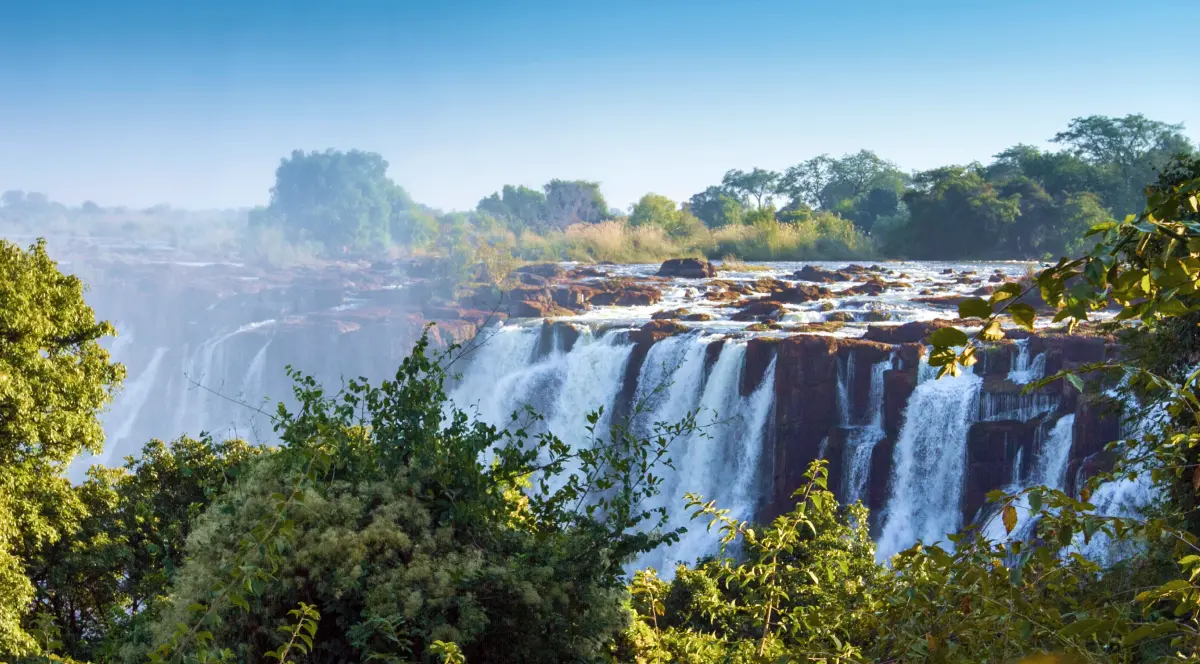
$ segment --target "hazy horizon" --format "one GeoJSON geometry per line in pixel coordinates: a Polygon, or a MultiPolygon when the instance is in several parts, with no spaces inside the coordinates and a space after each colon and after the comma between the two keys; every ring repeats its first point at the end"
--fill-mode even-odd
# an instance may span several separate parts
{"type": "MultiPolygon", "coordinates": [[[[467,209],[506,183],[539,186],[552,178],[599,180],[611,206],[624,208],[650,190],[680,201],[712,184],[729,168],[783,168],[821,153],[841,154],[867,148],[909,170],[982,160],[1018,142],[1042,146],[1074,116],[1143,113],[1156,120],[1185,123],[1188,136],[1200,136],[1200,90],[1182,84],[1168,63],[1193,59],[1186,40],[1144,39],[1145,18],[1132,3],[1067,2],[980,7],[933,1],[901,8],[878,2],[808,4],[804,9],[776,2],[726,7],[714,2],[610,3],[602,9],[531,2],[507,9],[463,2],[427,6],[367,2],[344,7],[310,3],[210,4],[166,9],[146,1],[9,7],[0,26],[0,59],[17,65],[0,69],[0,140],[7,158],[0,162],[0,189],[38,190],[63,203],[220,209],[264,204],[279,160],[295,149],[356,148],[381,153],[390,163],[390,175],[418,201],[440,209],[467,209]]],[[[1153,15],[1181,25],[1200,21],[1200,3],[1160,2],[1153,15]]]]}

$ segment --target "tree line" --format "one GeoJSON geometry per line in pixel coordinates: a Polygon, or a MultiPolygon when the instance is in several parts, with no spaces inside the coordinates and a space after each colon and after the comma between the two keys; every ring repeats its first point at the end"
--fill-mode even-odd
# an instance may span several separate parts
{"type": "MultiPolygon", "coordinates": [[[[1084,234],[1092,225],[1138,212],[1144,187],[1173,156],[1193,154],[1197,149],[1180,126],[1133,115],[1121,117],[1092,116],[1076,118],[1049,140],[1059,149],[1045,150],[1023,143],[1000,152],[989,161],[911,172],[867,149],[840,156],[818,155],[779,171],[760,168],[728,170],[719,182],[681,202],[648,192],[627,210],[611,209],[596,181],[555,179],[538,188],[510,184],[481,199],[473,210],[446,213],[418,203],[387,175],[388,163],[380,154],[355,150],[295,151],[278,166],[268,204],[249,210],[239,249],[273,259],[281,250],[313,256],[380,255],[389,252],[469,253],[470,247],[485,243],[527,260],[576,260],[655,261],[682,254],[753,259],[792,259],[877,257],[923,259],[1043,259],[1084,250],[1084,234]],[[962,232],[985,241],[977,244],[961,242],[962,232]]],[[[0,200],[0,220],[38,230],[67,212],[40,194],[9,191],[0,200]]],[[[145,218],[174,219],[179,215],[161,206],[140,213],[139,223],[128,221],[124,228],[135,235],[156,232],[145,218]]],[[[114,212],[87,202],[70,216],[76,225],[113,218],[114,212]]]]}

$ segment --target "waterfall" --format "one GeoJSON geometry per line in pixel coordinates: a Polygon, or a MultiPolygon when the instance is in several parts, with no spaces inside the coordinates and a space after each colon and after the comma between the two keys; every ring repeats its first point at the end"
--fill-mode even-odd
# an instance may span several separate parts
{"type": "MultiPolygon", "coordinates": [[[[1100,485],[1089,499],[1098,515],[1133,518],[1140,517],[1144,511],[1161,497],[1162,489],[1153,479],[1151,473],[1155,460],[1147,459],[1131,465],[1127,469],[1136,475],[1132,478],[1126,473],[1100,485]]],[[[1141,553],[1141,548],[1138,544],[1127,541],[1114,541],[1104,532],[1098,532],[1085,544],[1081,533],[1075,536],[1074,548],[1084,556],[1106,566],[1141,553]]],[[[1141,439],[1147,434],[1163,426],[1170,418],[1163,403],[1157,403],[1143,412],[1135,401],[1130,399],[1125,404],[1124,412],[1137,414],[1122,423],[1122,437],[1128,439],[1141,439]]],[[[1146,447],[1139,445],[1129,452],[1129,457],[1136,458],[1147,453],[1146,447]]],[[[1116,390],[1108,392],[1110,396],[1117,396],[1116,390]]]]}
{"type": "Polygon", "coordinates": [[[919,540],[931,544],[945,539],[946,534],[956,532],[960,524],[967,436],[976,411],[982,378],[967,371],[957,377],[935,378],[936,368],[928,366],[923,359],[920,372],[921,380],[911,396],[896,446],[892,480],[892,493],[884,510],[882,532],[878,543],[877,558],[886,560],[919,540]]]}
{"type": "Polygon", "coordinates": [[[735,465],[736,471],[730,507],[732,513],[743,519],[749,519],[755,516],[759,494],[758,472],[765,441],[765,436],[775,402],[775,383],[776,359],[772,359],[761,383],[748,399],[743,410],[747,413],[746,434],[742,439],[735,465]]]}
{"type": "MultiPolygon", "coordinates": [[[[745,520],[754,518],[759,497],[760,460],[774,404],[775,359],[770,362],[761,382],[747,398],[740,397],[740,386],[747,348],[745,342],[726,341],[699,394],[698,431],[674,442],[672,454],[675,469],[659,469],[665,474],[661,494],[647,507],[666,506],[668,513],[667,529],[682,527],[687,529],[677,544],[647,554],[633,564],[635,568],[653,566],[660,570],[664,578],[672,578],[676,564],[694,562],[697,558],[717,552],[718,534],[709,531],[705,520],[692,520],[684,502],[684,493],[696,493],[730,510],[733,517],[745,520]]],[[[682,373],[689,367],[686,361],[675,373],[682,373]]],[[[665,402],[658,412],[665,412],[669,405],[665,402]]],[[[657,421],[673,422],[656,416],[657,421]]]]}
{"type": "MultiPolygon", "coordinates": [[[[849,504],[864,498],[868,483],[872,454],[875,447],[884,437],[882,422],[883,416],[884,373],[892,367],[893,357],[887,359],[872,366],[867,415],[868,420],[866,424],[856,425],[848,419],[842,421],[845,430],[845,457],[844,503],[849,504]]],[[[844,405],[841,410],[844,416],[853,410],[844,405]]],[[[839,385],[839,398],[843,398],[843,391],[839,385]]]]}
{"type": "Polygon", "coordinates": [[[507,423],[519,397],[524,395],[514,393],[514,388],[528,379],[534,369],[531,364],[539,342],[539,333],[537,329],[524,326],[502,324],[493,329],[489,328],[480,335],[481,341],[469,354],[469,361],[457,386],[449,392],[453,404],[470,413],[476,414],[481,420],[498,426],[507,423]]]}
{"type": "Polygon", "coordinates": [[[177,434],[188,433],[195,434],[202,430],[212,430],[215,423],[206,405],[212,395],[205,389],[219,390],[220,385],[205,385],[205,379],[211,381],[219,350],[225,342],[241,334],[275,324],[274,318],[243,325],[229,333],[219,333],[205,341],[201,345],[194,353],[186,354],[187,359],[184,365],[182,380],[175,417],[174,430],[177,434]]]}
{"type": "Polygon", "coordinates": [[[1034,358],[1030,360],[1030,338],[1014,341],[1019,353],[1014,357],[1007,380],[1019,385],[1024,385],[1039,380],[1044,377],[1046,357],[1044,353],[1040,353],[1034,358]]]}
{"type": "Polygon", "coordinates": [[[638,435],[649,435],[655,423],[662,422],[672,424],[679,421],[697,406],[704,380],[705,359],[708,343],[706,339],[687,334],[667,338],[653,344],[648,352],[639,374],[635,402],[640,412],[634,423],[634,433],[638,435]]]}
{"type": "MultiPolygon", "coordinates": [[[[1042,486],[1060,490],[1064,488],[1067,467],[1073,442],[1075,415],[1069,414],[1058,419],[1049,433],[1040,442],[1031,477],[1024,480],[1020,477],[1021,450],[1019,450],[1014,466],[1013,481],[1003,489],[1008,493],[1016,493],[1032,486],[1042,486]]],[[[1026,540],[1034,533],[1035,520],[1031,518],[1028,502],[1024,495],[1013,502],[1018,518],[1017,525],[1012,533],[1007,533],[997,511],[990,515],[983,525],[983,534],[991,541],[1026,540]]]]}
{"type": "Polygon", "coordinates": [[[125,385],[124,389],[115,400],[108,417],[110,418],[120,412],[121,417],[117,426],[106,442],[104,450],[93,462],[109,466],[114,461],[113,457],[116,447],[116,443],[129,437],[142,410],[147,401],[156,382],[162,361],[169,349],[164,347],[155,348],[153,356],[145,368],[136,378],[125,385]]]}
{"type": "Polygon", "coordinates": [[[633,346],[622,339],[622,335],[611,333],[598,339],[589,334],[582,335],[570,353],[554,352],[548,360],[558,377],[557,383],[561,385],[547,417],[547,429],[566,442],[584,441],[588,439],[586,414],[603,407],[604,412],[595,427],[596,436],[607,436],[614,404],[622,385],[625,371],[633,346]]]}
{"type": "Polygon", "coordinates": [[[844,426],[851,426],[852,422],[853,401],[852,396],[852,382],[855,368],[853,352],[849,352],[843,362],[840,358],[836,361],[837,384],[837,392],[836,397],[839,409],[840,423],[844,426]]]}

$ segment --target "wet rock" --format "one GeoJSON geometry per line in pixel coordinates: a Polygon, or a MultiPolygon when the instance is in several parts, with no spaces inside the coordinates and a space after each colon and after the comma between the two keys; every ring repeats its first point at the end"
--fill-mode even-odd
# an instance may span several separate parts
{"type": "Polygon", "coordinates": [[[766,277],[755,280],[749,287],[753,292],[765,293],[773,293],[786,290],[791,287],[788,283],[774,278],[766,277]]]}
{"type": "Polygon", "coordinates": [[[552,317],[571,316],[576,313],[552,303],[539,300],[518,300],[509,307],[508,311],[511,316],[521,318],[539,318],[552,317]]]}
{"type": "Polygon", "coordinates": [[[988,281],[991,283],[1004,283],[1007,279],[1005,275],[1000,273],[995,273],[989,277],[988,281]]]}
{"type": "Polygon", "coordinates": [[[772,293],[772,299],[782,302],[797,304],[833,297],[833,293],[828,289],[823,287],[801,284],[793,286],[789,286],[772,293]]]}
{"type": "Polygon", "coordinates": [[[731,320],[740,322],[749,321],[777,320],[783,316],[786,310],[782,303],[771,300],[757,300],[749,303],[731,316],[731,320]]]}
{"type": "Polygon", "coordinates": [[[801,323],[785,327],[785,331],[796,333],[805,333],[809,332],[818,333],[831,333],[840,330],[844,327],[845,323],[836,321],[826,321],[822,322],[813,322],[801,323]]]}
{"type": "Polygon", "coordinates": [[[747,344],[746,354],[740,387],[740,394],[744,397],[750,396],[760,385],[772,360],[776,359],[779,340],[755,338],[750,340],[747,344]]]}
{"type": "Polygon", "coordinates": [[[723,338],[711,342],[706,346],[705,353],[705,365],[704,370],[706,376],[710,371],[718,359],[720,354],[724,347],[726,340],[723,338]]]}
{"type": "Polygon", "coordinates": [[[781,325],[773,321],[769,322],[761,322],[752,324],[746,327],[746,331],[753,332],[763,332],[782,329],[781,325]]]}
{"type": "Polygon", "coordinates": [[[736,282],[725,280],[713,280],[708,283],[708,287],[705,294],[706,298],[712,301],[727,302],[739,300],[743,296],[753,294],[755,290],[743,282],[736,282]]]}
{"type": "Polygon", "coordinates": [[[551,292],[552,300],[557,306],[577,311],[581,311],[590,308],[590,300],[597,293],[596,289],[576,284],[560,286],[554,287],[551,292]]]}
{"type": "Polygon", "coordinates": [[[884,322],[892,319],[892,315],[890,312],[883,310],[873,309],[865,312],[862,318],[863,321],[870,322],[884,322]]]}
{"type": "Polygon", "coordinates": [[[718,274],[715,266],[706,260],[694,258],[678,258],[665,261],[660,267],[656,276],[676,278],[692,278],[696,279],[714,277],[718,274]]]}
{"type": "Polygon", "coordinates": [[[666,310],[653,313],[650,318],[653,320],[669,320],[682,319],[691,313],[685,308],[680,308],[678,309],[666,310]]]}
{"type": "Polygon", "coordinates": [[[703,312],[696,312],[687,314],[681,317],[681,320],[692,322],[704,322],[713,320],[714,318],[711,314],[703,312]]]}
{"type": "Polygon", "coordinates": [[[563,353],[570,352],[580,336],[579,330],[566,322],[545,320],[541,326],[537,354],[538,358],[546,357],[556,350],[563,353]]]}
{"type": "Polygon", "coordinates": [[[514,275],[533,275],[548,280],[559,280],[566,276],[567,272],[563,267],[555,263],[536,263],[522,266],[512,271],[514,275]]]}
{"type": "Polygon", "coordinates": [[[852,313],[844,311],[835,311],[826,315],[825,320],[829,322],[842,322],[840,323],[854,322],[855,318],[852,313]]]}
{"type": "Polygon", "coordinates": [[[662,291],[653,285],[635,282],[631,280],[613,280],[608,282],[604,282],[596,287],[597,291],[590,299],[591,304],[602,306],[612,305],[619,306],[643,306],[657,304],[662,298],[662,291]]]}
{"type": "Polygon", "coordinates": [[[826,312],[833,311],[836,307],[835,303],[829,302],[823,302],[818,305],[818,310],[822,312],[826,312]]]}
{"type": "Polygon", "coordinates": [[[966,296],[956,295],[937,295],[937,296],[913,298],[914,302],[932,305],[947,308],[957,308],[960,303],[968,298],[966,296]]]}
{"type": "Polygon", "coordinates": [[[1013,481],[1012,472],[1013,466],[1019,452],[1023,461],[1028,462],[1035,458],[1033,446],[1038,420],[1027,422],[1011,420],[977,422],[970,427],[967,438],[967,461],[962,506],[964,523],[970,522],[986,503],[986,493],[1004,487],[1013,481]]]}
{"type": "Polygon", "coordinates": [[[645,324],[640,328],[629,333],[629,339],[635,343],[655,343],[662,339],[675,334],[688,332],[688,328],[674,321],[662,320],[654,320],[645,324]]]}
{"type": "Polygon", "coordinates": [[[873,325],[869,326],[864,336],[866,340],[895,344],[923,342],[930,332],[938,328],[949,325],[946,321],[935,320],[933,321],[914,321],[896,326],[881,326],[873,325]]]}
{"type": "Polygon", "coordinates": [[[889,347],[857,340],[815,335],[797,335],[773,342],[777,349],[775,425],[773,460],[772,496],[765,515],[769,519],[794,505],[790,498],[792,492],[801,485],[808,463],[817,457],[821,442],[838,423],[839,413],[837,406],[837,358],[839,350],[849,348],[866,354],[861,358],[864,363],[889,355],[889,347]]]}
{"type": "Polygon", "coordinates": [[[585,266],[582,266],[571,269],[567,274],[568,277],[577,279],[590,278],[600,278],[608,276],[610,273],[594,268],[585,266]]]}
{"type": "Polygon", "coordinates": [[[550,284],[550,280],[537,274],[526,272],[514,272],[512,276],[514,281],[518,284],[525,286],[540,287],[545,287],[550,284]]]}
{"type": "Polygon", "coordinates": [[[848,281],[853,279],[853,275],[845,271],[833,271],[811,265],[807,265],[792,274],[790,278],[794,280],[821,283],[827,283],[848,281]]]}

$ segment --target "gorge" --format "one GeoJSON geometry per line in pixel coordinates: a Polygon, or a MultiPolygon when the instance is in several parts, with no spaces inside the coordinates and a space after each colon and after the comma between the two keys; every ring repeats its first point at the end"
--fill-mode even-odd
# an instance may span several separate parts
{"type": "MultiPolygon", "coordinates": [[[[1039,483],[1074,492],[1082,479],[1108,466],[1104,445],[1121,435],[1120,413],[1084,397],[1065,380],[1024,395],[1022,387],[1048,374],[1110,357],[1118,351],[1113,339],[1100,335],[1012,329],[986,352],[970,374],[938,380],[921,343],[929,331],[956,317],[956,301],[1023,276],[1027,264],[888,263],[877,266],[774,263],[725,269],[698,261],[663,265],[532,265],[515,271],[503,292],[475,279],[451,288],[428,262],[334,263],[286,270],[184,260],[163,251],[109,252],[104,260],[62,264],[92,285],[87,301],[120,331],[111,351],[129,369],[125,387],[104,418],[108,444],[103,454],[76,464],[77,478],[87,463],[118,464],[149,439],[208,433],[270,444],[273,403],[290,399],[287,365],[313,375],[333,391],[342,377],[388,378],[428,322],[434,344],[465,343],[452,369],[462,375],[449,389],[456,406],[499,426],[526,404],[545,417],[539,425],[574,445],[588,444],[586,412],[604,408],[597,432],[628,417],[635,433],[698,411],[701,430],[673,443],[674,469],[663,469],[663,492],[655,499],[668,511],[671,527],[689,527],[679,543],[636,562],[666,571],[714,551],[716,536],[688,518],[683,493],[698,493],[742,518],[770,518],[787,510],[810,460],[828,459],[831,489],[843,501],[860,500],[868,507],[881,561],[918,541],[935,542],[966,524],[981,523],[998,537],[985,496],[990,490],[1039,483]]],[[[1110,509],[1145,500],[1145,486],[1113,487],[1110,509]]],[[[1024,521],[1014,536],[1030,533],[1024,521]]]]}

